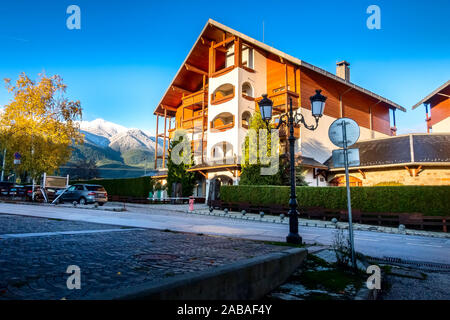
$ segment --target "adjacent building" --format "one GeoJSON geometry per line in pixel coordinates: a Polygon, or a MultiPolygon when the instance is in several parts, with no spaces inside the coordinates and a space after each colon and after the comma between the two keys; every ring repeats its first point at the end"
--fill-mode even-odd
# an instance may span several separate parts
{"type": "MultiPolygon", "coordinates": [[[[199,180],[195,195],[205,198],[209,193],[210,187],[222,184],[237,184],[239,180],[242,145],[246,136],[251,115],[258,111],[258,102],[265,93],[274,102],[273,121],[288,109],[288,101],[292,98],[294,108],[303,113],[307,121],[312,123],[309,98],[319,88],[328,97],[324,113],[317,130],[313,132],[301,127],[295,128],[297,157],[304,167],[307,181],[314,186],[328,186],[325,162],[335,147],[328,138],[328,128],[335,119],[346,116],[353,119],[361,126],[361,140],[392,137],[396,135],[395,114],[397,110],[406,111],[403,107],[379,95],[352,83],[350,77],[350,64],[344,60],[336,64],[336,75],[280,51],[217,22],[209,19],[154,111],[157,119],[157,136],[164,140],[163,154],[155,154],[155,165],[167,157],[165,150],[177,129],[184,129],[191,139],[195,157],[195,165],[188,170],[198,172],[199,180]]],[[[285,153],[287,136],[285,128],[280,128],[280,152],[285,153]]],[[[157,178],[164,179],[166,175],[163,161],[157,178]]]]}
{"type": "Polygon", "coordinates": [[[450,80],[449,80],[431,93],[412,107],[413,110],[422,105],[424,105],[425,109],[425,118],[427,130],[428,133],[435,132],[433,133],[444,132],[450,132],[450,80]]]}

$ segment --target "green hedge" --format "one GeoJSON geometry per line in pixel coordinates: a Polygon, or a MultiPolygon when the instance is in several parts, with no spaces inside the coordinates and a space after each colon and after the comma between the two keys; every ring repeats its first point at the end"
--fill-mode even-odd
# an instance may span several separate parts
{"type": "MultiPolygon", "coordinates": [[[[450,186],[382,186],[378,187],[351,187],[352,208],[360,210],[362,212],[370,212],[415,213],[421,213],[425,215],[446,216],[450,216],[450,186]]],[[[290,187],[284,186],[222,186],[220,193],[221,200],[228,202],[245,202],[256,205],[287,204],[289,199],[290,187]]],[[[298,204],[303,208],[313,207],[320,207],[326,209],[334,209],[345,210],[347,206],[346,187],[296,187],[298,204]]]]}
{"type": "Polygon", "coordinates": [[[113,179],[98,179],[86,181],[75,181],[70,183],[79,183],[96,184],[101,185],[105,188],[108,193],[108,196],[121,196],[144,197],[148,197],[149,192],[152,191],[153,187],[154,180],[150,177],[141,177],[137,178],[113,179]]]}

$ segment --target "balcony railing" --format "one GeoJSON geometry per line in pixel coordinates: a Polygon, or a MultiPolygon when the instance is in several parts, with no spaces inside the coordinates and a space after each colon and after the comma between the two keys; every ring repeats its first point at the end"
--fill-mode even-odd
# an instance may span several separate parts
{"type": "Polygon", "coordinates": [[[198,91],[183,97],[182,99],[182,103],[181,107],[190,107],[196,105],[200,107],[203,105],[206,106],[208,105],[208,90],[206,86],[204,90],[202,90],[198,91]]]}
{"type": "Polygon", "coordinates": [[[179,128],[181,128],[185,130],[193,130],[196,132],[198,132],[202,130],[202,123],[203,125],[203,130],[206,131],[207,129],[207,121],[208,113],[206,108],[204,111],[200,110],[194,112],[192,117],[182,119],[181,124],[179,128]]]}

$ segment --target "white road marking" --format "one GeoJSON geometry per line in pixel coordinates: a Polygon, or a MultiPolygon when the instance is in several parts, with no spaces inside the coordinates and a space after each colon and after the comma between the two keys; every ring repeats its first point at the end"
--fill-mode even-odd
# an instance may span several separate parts
{"type": "Polygon", "coordinates": [[[363,238],[355,237],[355,240],[360,240],[367,241],[378,242],[381,240],[373,239],[363,238]]]}
{"type": "Polygon", "coordinates": [[[64,235],[81,234],[86,234],[99,233],[112,232],[136,230],[146,230],[142,228],[123,228],[121,229],[110,229],[92,230],[88,230],[66,231],[54,232],[32,233],[28,233],[8,234],[4,234],[0,235],[0,239],[17,238],[37,237],[44,236],[64,235]]]}
{"type": "Polygon", "coordinates": [[[432,245],[426,244],[414,243],[409,242],[405,243],[407,244],[415,246],[426,246],[431,247],[442,248],[442,246],[432,245]]]}

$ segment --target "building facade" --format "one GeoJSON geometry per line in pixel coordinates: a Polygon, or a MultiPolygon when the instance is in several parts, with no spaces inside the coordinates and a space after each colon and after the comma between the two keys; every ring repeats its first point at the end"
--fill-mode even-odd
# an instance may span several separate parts
{"type": "MultiPolygon", "coordinates": [[[[361,139],[369,139],[394,136],[396,132],[395,121],[395,110],[406,111],[401,106],[351,82],[349,65],[347,61],[338,62],[334,74],[295,58],[212,20],[209,20],[154,111],[157,118],[157,137],[164,139],[163,154],[155,154],[155,165],[167,157],[165,147],[173,137],[176,130],[184,130],[191,140],[195,165],[188,170],[198,172],[199,180],[195,195],[201,197],[213,196],[219,184],[239,184],[240,162],[242,155],[242,146],[248,131],[249,119],[258,109],[258,102],[265,93],[273,102],[273,121],[288,109],[288,101],[292,99],[294,108],[303,114],[309,123],[313,123],[309,98],[318,88],[328,98],[323,116],[320,121],[318,129],[312,132],[300,127],[294,129],[297,140],[296,154],[305,170],[306,180],[313,186],[324,186],[328,184],[323,163],[330,157],[332,150],[336,148],[328,138],[328,128],[333,121],[341,117],[353,118],[361,126],[361,139]]],[[[280,127],[280,153],[285,153],[287,139],[286,128],[280,127]]],[[[166,175],[163,160],[158,178],[163,180],[166,175]]]]}
{"type": "Polygon", "coordinates": [[[450,132],[450,80],[449,80],[431,93],[412,107],[413,110],[420,106],[420,105],[424,105],[425,109],[425,118],[427,130],[428,133],[434,132],[435,133],[450,132]]]}

